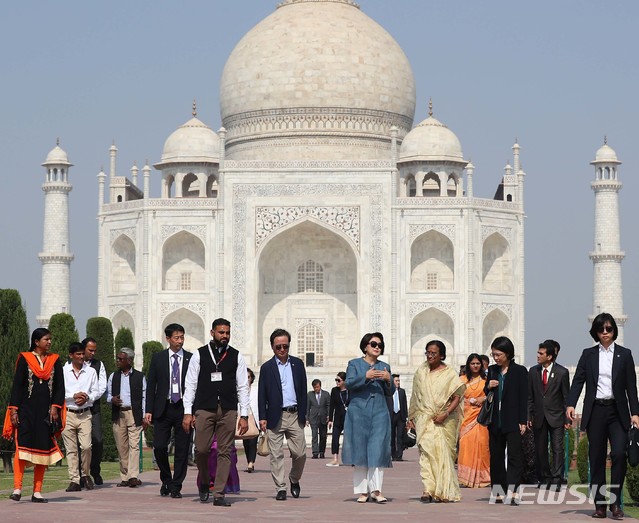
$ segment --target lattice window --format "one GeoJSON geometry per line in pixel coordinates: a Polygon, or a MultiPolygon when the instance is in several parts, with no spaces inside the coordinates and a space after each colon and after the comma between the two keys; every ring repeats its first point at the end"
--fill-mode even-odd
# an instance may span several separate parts
{"type": "Polygon", "coordinates": [[[299,357],[303,359],[307,366],[323,366],[323,351],[324,345],[323,332],[321,328],[313,324],[309,323],[299,329],[297,338],[299,350],[298,349],[299,357]]]}
{"type": "Polygon", "coordinates": [[[438,273],[427,273],[426,288],[428,290],[437,290],[438,288],[438,273]]]}
{"type": "Polygon", "coordinates": [[[191,290],[192,288],[191,272],[182,272],[180,275],[180,290],[191,290]]]}
{"type": "Polygon", "coordinates": [[[312,260],[308,260],[298,267],[298,292],[302,293],[305,292],[324,292],[323,285],[324,281],[323,276],[323,266],[312,260]]]}

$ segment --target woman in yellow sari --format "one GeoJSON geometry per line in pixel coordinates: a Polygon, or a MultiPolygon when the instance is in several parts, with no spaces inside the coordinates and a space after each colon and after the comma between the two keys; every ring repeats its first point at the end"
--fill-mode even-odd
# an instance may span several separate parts
{"type": "Polygon", "coordinates": [[[460,434],[458,458],[458,477],[460,485],[468,487],[485,487],[490,485],[490,465],[489,436],[487,428],[477,423],[477,418],[486,396],[484,389],[486,377],[483,371],[481,358],[477,353],[473,353],[468,356],[465,368],[465,374],[461,380],[467,385],[464,397],[464,416],[460,434]]]}
{"type": "Polygon", "coordinates": [[[427,361],[418,368],[414,377],[412,394],[410,402],[408,428],[415,428],[420,456],[419,462],[424,491],[419,499],[426,504],[432,501],[443,502],[452,502],[461,500],[460,489],[455,469],[456,447],[462,416],[461,401],[465,388],[459,377],[457,372],[443,362],[446,356],[446,348],[442,341],[435,340],[427,343],[425,351],[427,361]]]}

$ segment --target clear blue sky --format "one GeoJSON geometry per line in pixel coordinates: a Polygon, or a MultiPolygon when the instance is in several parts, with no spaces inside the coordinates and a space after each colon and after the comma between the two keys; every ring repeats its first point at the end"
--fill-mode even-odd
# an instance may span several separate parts
{"type": "MultiPolygon", "coordinates": [[[[562,344],[561,362],[575,364],[581,349],[589,345],[587,317],[592,312],[592,265],[587,255],[593,246],[594,197],[589,185],[595,174],[590,162],[605,136],[620,158],[622,247],[627,254],[623,266],[627,346],[635,346],[639,332],[639,236],[633,229],[638,217],[639,165],[636,124],[639,120],[636,24],[639,19],[639,2],[628,0],[614,2],[563,0],[526,2],[496,1],[360,0],[361,9],[388,30],[402,46],[413,67],[417,88],[416,124],[426,117],[429,96],[433,99],[435,116],[458,134],[466,157],[475,163],[475,195],[491,198],[518,138],[526,177],[526,364],[535,363],[536,342],[552,336],[562,344]]],[[[223,64],[240,37],[275,9],[278,0],[232,0],[101,2],[41,0],[5,3],[0,23],[2,86],[0,90],[0,143],[2,179],[0,287],[17,288],[23,297],[32,329],[39,311],[41,267],[36,255],[42,247],[44,159],[58,136],[74,167],[70,170],[71,246],[76,258],[72,265],[72,308],[82,337],[87,318],[96,314],[97,172],[109,163],[108,149],[114,139],[119,150],[118,173],[127,174],[133,163],[158,162],[167,135],[190,117],[192,99],[198,99],[198,116],[216,131],[220,126],[218,87],[223,64]]],[[[152,196],[159,196],[159,172],[152,171],[152,196]]]]}

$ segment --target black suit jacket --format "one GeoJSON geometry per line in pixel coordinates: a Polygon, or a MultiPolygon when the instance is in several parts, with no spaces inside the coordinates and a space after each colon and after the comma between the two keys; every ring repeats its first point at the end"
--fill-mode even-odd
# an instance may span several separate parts
{"type": "MultiPolygon", "coordinates": [[[[171,379],[169,371],[169,361],[171,352],[168,348],[162,351],[154,354],[148,371],[146,397],[146,412],[152,413],[154,419],[163,416],[169,394],[171,379]]],[[[184,395],[186,374],[192,353],[183,349],[184,358],[181,375],[181,382],[182,396],[184,395]]]]}
{"type": "Polygon", "coordinates": [[[330,421],[339,426],[343,425],[348,404],[349,400],[346,400],[346,405],[343,404],[342,401],[339,387],[336,386],[331,389],[330,397],[329,412],[329,421],[330,421]]]}
{"type": "MultiPolygon", "coordinates": [[[[407,398],[406,394],[405,389],[401,388],[397,389],[399,396],[399,405],[400,409],[398,414],[399,414],[401,421],[406,422],[408,417],[408,413],[407,398]]],[[[388,408],[391,415],[391,421],[394,414],[394,400],[393,395],[386,397],[387,401],[388,408]]]]}
{"type": "Polygon", "coordinates": [[[557,363],[553,363],[551,372],[548,377],[547,387],[545,393],[543,388],[542,375],[543,366],[539,364],[532,367],[528,374],[528,419],[533,422],[533,428],[540,428],[545,418],[551,428],[559,428],[566,423],[566,412],[569,390],[569,373],[567,369],[557,363]]]}
{"type": "MultiPolygon", "coordinates": [[[[260,369],[258,388],[258,400],[259,420],[267,420],[267,428],[272,429],[279,423],[282,415],[282,406],[283,396],[281,382],[276,358],[274,357],[263,363],[260,369]]],[[[307,379],[305,368],[301,359],[289,355],[292,372],[298,411],[298,421],[302,424],[306,423],[307,379]]]]}
{"type": "MultiPolygon", "coordinates": [[[[631,351],[625,347],[615,344],[613,357],[612,374],[612,390],[621,423],[625,430],[630,430],[630,415],[639,415],[639,402],[637,396],[635,365],[631,351]]],[[[586,387],[581,424],[582,429],[587,429],[591,418],[592,410],[596,397],[599,374],[599,344],[583,351],[578,363],[569,393],[568,406],[575,407],[585,383],[586,387]]]]}
{"type": "Polygon", "coordinates": [[[488,367],[488,374],[485,387],[485,391],[493,390],[495,395],[493,411],[492,422],[489,426],[490,431],[496,433],[505,433],[515,431],[519,431],[519,424],[527,424],[528,414],[528,370],[523,366],[511,361],[508,371],[505,377],[504,385],[502,393],[501,406],[498,401],[498,388],[488,389],[489,380],[497,380],[501,371],[501,367],[495,364],[488,367]],[[501,418],[501,429],[498,422],[501,418]]]}

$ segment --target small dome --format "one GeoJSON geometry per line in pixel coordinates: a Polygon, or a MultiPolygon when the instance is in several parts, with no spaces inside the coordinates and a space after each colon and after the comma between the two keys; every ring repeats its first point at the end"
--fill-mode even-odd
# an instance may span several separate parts
{"type": "Polygon", "coordinates": [[[69,166],[73,165],[69,162],[67,154],[58,144],[48,154],[45,161],[42,165],[44,166],[53,165],[65,165],[69,166]]]}
{"type": "Polygon", "coordinates": [[[446,126],[430,115],[429,117],[410,131],[405,137],[401,145],[399,157],[400,162],[415,161],[450,161],[466,163],[463,158],[463,154],[460,141],[454,133],[446,126]]]}
{"type": "Polygon", "coordinates": [[[164,145],[160,165],[176,163],[198,163],[202,162],[219,163],[219,158],[220,140],[217,134],[197,118],[194,117],[181,126],[168,137],[164,145]]]}
{"type": "Polygon", "coordinates": [[[615,151],[608,145],[605,142],[604,145],[597,150],[595,158],[595,162],[614,162],[614,163],[618,162],[617,156],[615,151]]]}

